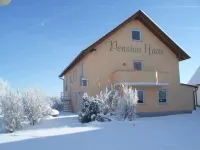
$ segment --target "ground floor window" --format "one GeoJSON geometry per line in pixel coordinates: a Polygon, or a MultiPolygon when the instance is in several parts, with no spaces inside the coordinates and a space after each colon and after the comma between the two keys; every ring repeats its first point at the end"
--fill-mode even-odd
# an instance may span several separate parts
{"type": "Polygon", "coordinates": [[[165,89],[159,89],[158,92],[159,103],[167,103],[168,93],[169,92],[165,89]]]}
{"type": "Polygon", "coordinates": [[[144,102],[144,90],[138,90],[138,104],[143,104],[144,102]]]}

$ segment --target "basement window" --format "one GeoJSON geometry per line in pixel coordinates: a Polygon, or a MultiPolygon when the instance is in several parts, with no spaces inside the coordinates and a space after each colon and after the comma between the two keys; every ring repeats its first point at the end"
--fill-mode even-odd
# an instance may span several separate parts
{"type": "Polygon", "coordinates": [[[133,29],[135,30],[132,30],[132,40],[141,41],[141,31],[137,29],[133,29]]]}
{"type": "Polygon", "coordinates": [[[159,103],[162,104],[163,103],[167,103],[168,95],[168,91],[165,89],[159,89],[158,92],[159,103]]]}

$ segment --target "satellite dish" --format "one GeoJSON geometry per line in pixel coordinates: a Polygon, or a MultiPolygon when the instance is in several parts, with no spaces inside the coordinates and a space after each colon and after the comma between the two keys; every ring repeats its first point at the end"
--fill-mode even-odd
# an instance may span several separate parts
{"type": "Polygon", "coordinates": [[[10,4],[11,0],[0,0],[0,6],[4,6],[10,4]]]}

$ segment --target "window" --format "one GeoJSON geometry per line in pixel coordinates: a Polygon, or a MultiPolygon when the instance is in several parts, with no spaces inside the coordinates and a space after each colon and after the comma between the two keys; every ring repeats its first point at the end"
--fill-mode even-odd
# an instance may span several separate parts
{"type": "Polygon", "coordinates": [[[73,81],[76,81],[77,77],[77,68],[75,68],[73,72],[73,81]]]}
{"type": "Polygon", "coordinates": [[[134,64],[134,70],[140,71],[138,70],[143,70],[143,62],[139,61],[135,61],[133,62],[134,64]]]}
{"type": "Polygon", "coordinates": [[[159,89],[158,92],[159,103],[167,103],[167,99],[168,91],[165,89],[159,89]]]}
{"type": "Polygon", "coordinates": [[[82,78],[84,77],[83,72],[83,64],[81,64],[80,67],[80,86],[82,86],[82,78]]]}
{"type": "Polygon", "coordinates": [[[75,81],[75,70],[73,70],[73,81],[75,81]]]}
{"type": "Polygon", "coordinates": [[[144,102],[144,90],[138,90],[138,104],[143,104],[144,102]]]}
{"type": "Polygon", "coordinates": [[[73,77],[71,72],[70,77],[70,83],[74,82],[73,81],[72,77],[73,77]]]}
{"type": "Polygon", "coordinates": [[[132,40],[142,41],[141,40],[141,31],[139,30],[133,30],[132,33],[132,40]]]}
{"type": "Polygon", "coordinates": [[[67,75],[65,78],[65,83],[64,81],[65,85],[65,91],[69,90],[68,89],[68,84],[67,75]]]}
{"type": "Polygon", "coordinates": [[[86,87],[87,85],[88,87],[88,80],[83,78],[82,79],[82,86],[86,87]]]}
{"type": "Polygon", "coordinates": [[[75,98],[74,98],[76,105],[78,101],[78,93],[75,93],[74,97],[75,95],[75,98]]]}

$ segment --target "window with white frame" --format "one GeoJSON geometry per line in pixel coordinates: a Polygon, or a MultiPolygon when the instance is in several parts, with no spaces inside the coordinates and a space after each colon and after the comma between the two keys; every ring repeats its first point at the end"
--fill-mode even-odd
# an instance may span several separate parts
{"type": "Polygon", "coordinates": [[[143,70],[143,62],[141,61],[133,61],[134,70],[138,71],[143,70]]]}
{"type": "Polygon", "coordinates": [[[137,29],[133,29],[132,32],[132,40],[141,41],[142,37],[141,38],[142,34],[141,36],[141,31],[137,29]]]}
{"type": "Polygon", "coordinates": [[[138,95],[138,104],[143,104],[144,102],[144,90],[139,90],[137,91],[138,95]]]}
{"type": "Polygon", "coordinates": [[[86,87],[87,85],[88,87],[88,79],[86,79],[82,78],[82,86],[86,87]]]}
{"type": "Polygon", "coordinates": [[[168,91],[165,89],[158,89],[158,95],[159,103],[167,103],[168,95],[168,91]]]}

